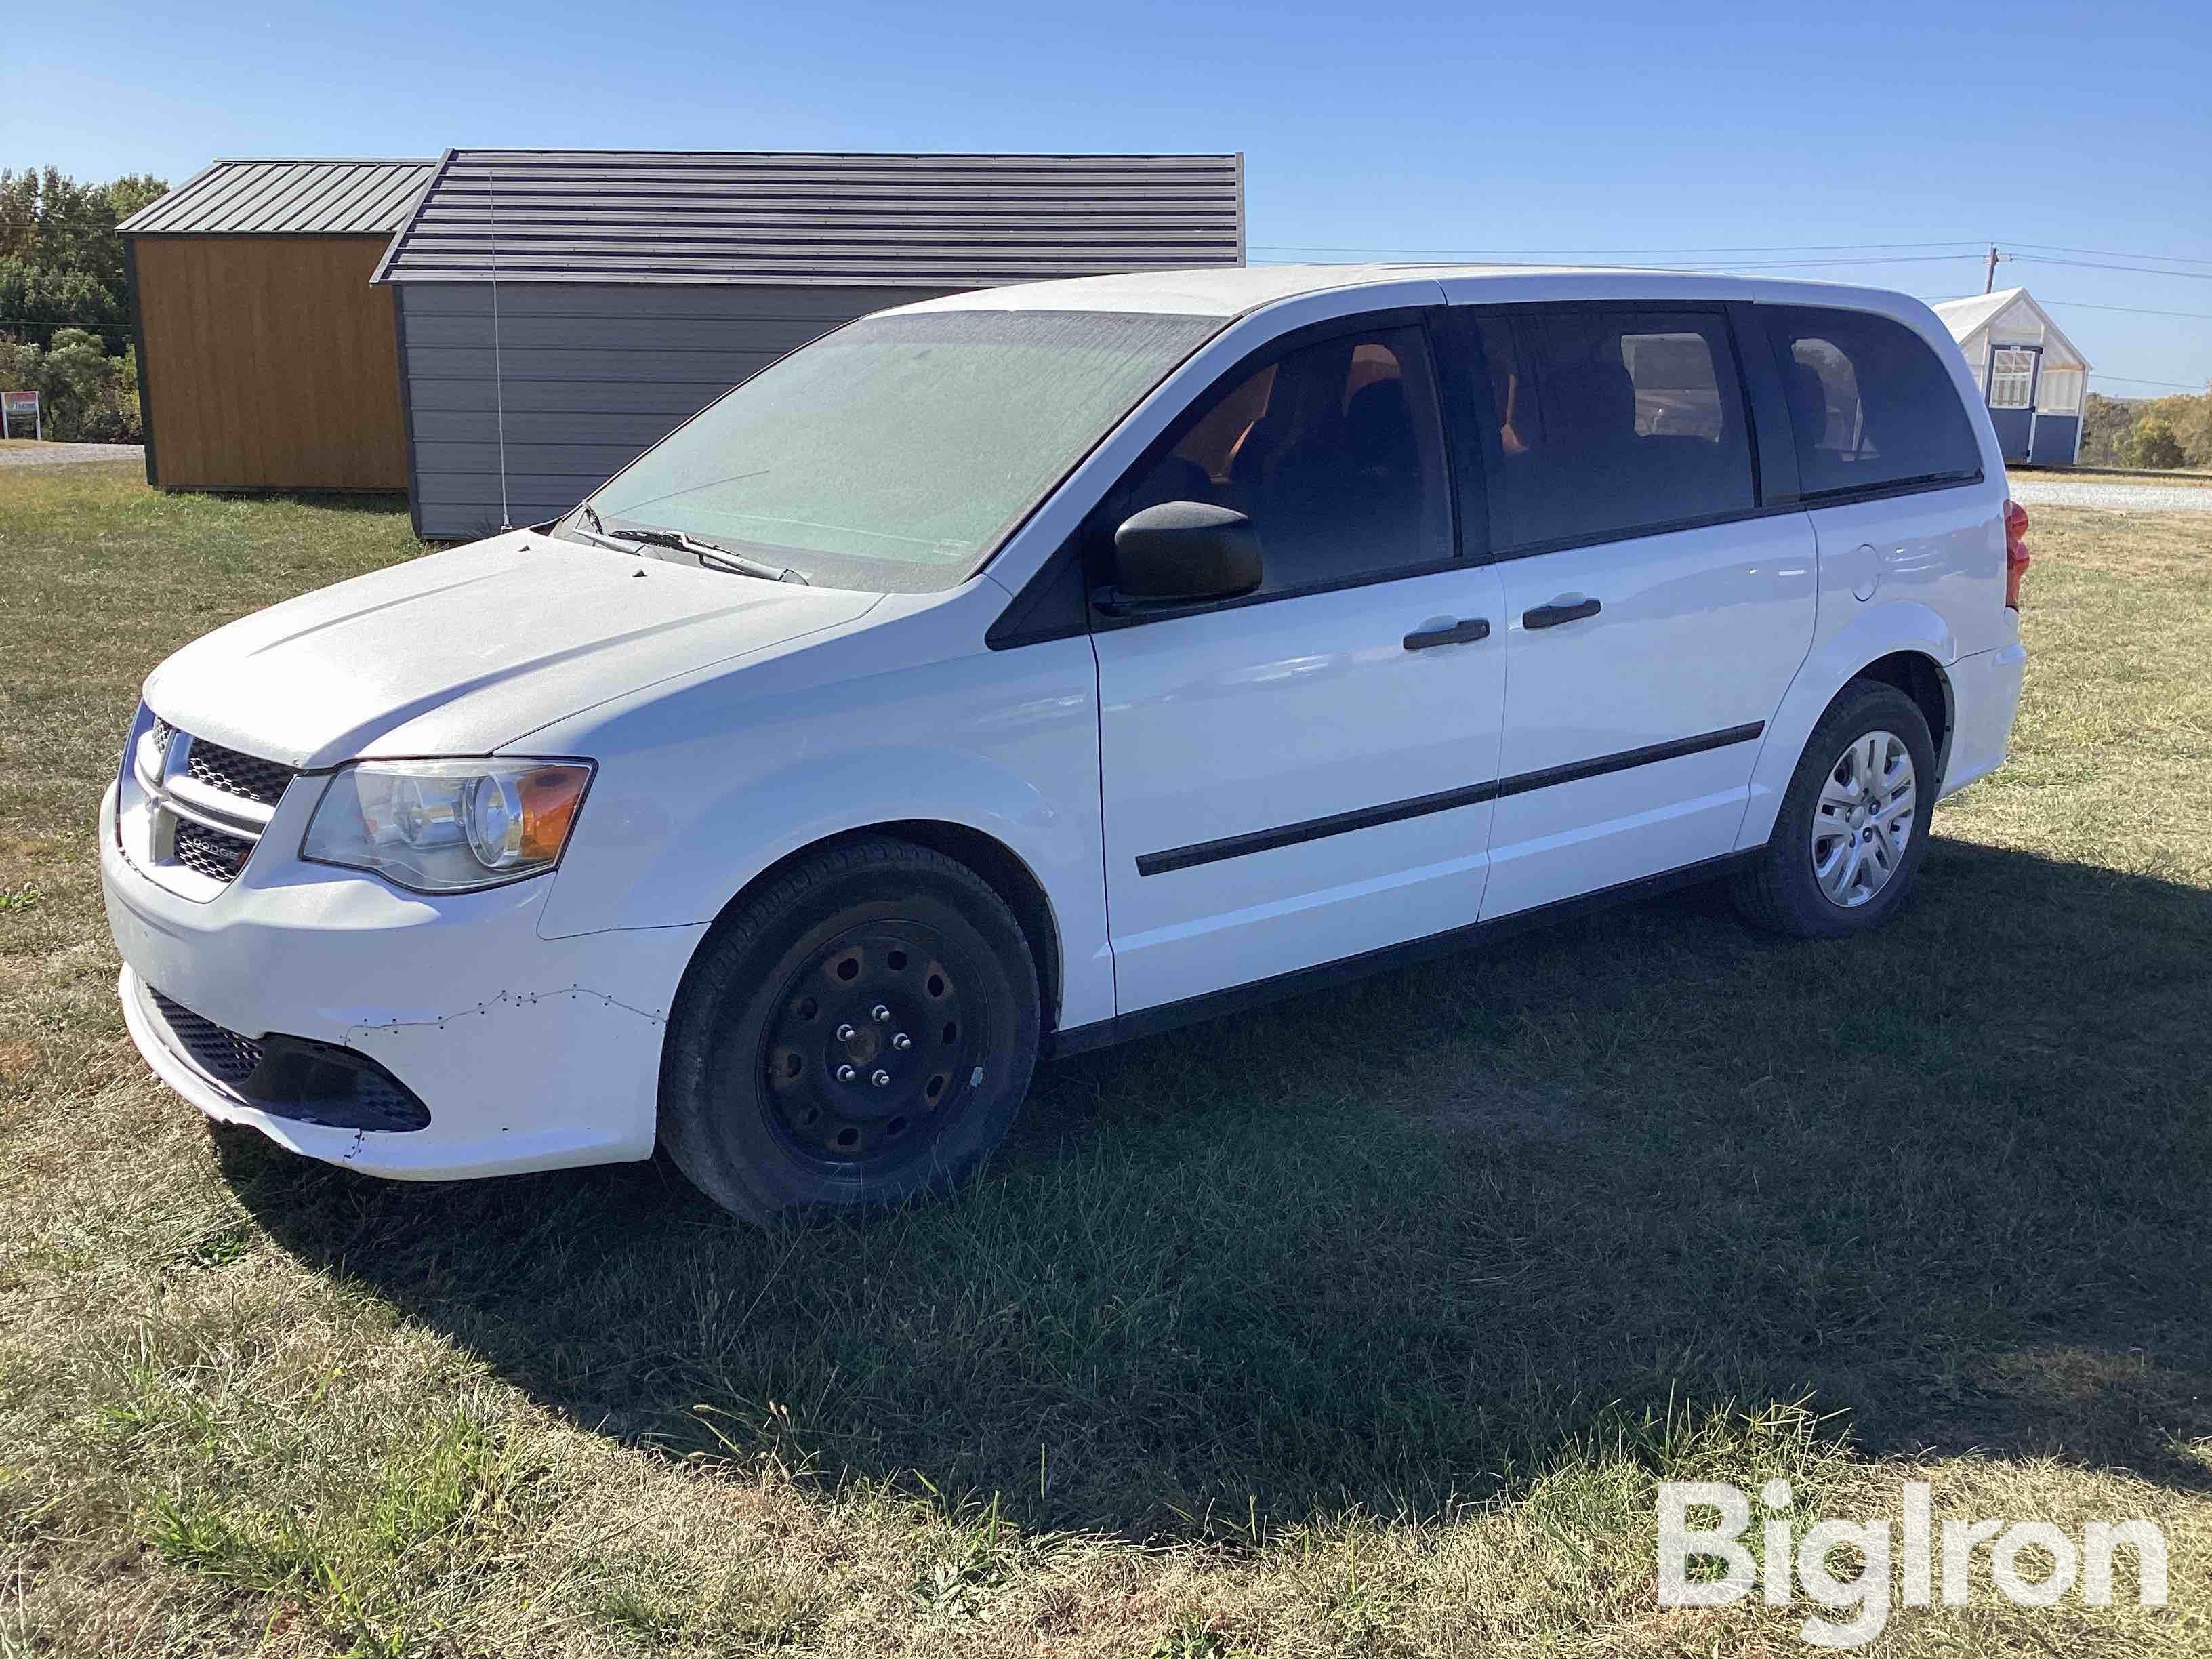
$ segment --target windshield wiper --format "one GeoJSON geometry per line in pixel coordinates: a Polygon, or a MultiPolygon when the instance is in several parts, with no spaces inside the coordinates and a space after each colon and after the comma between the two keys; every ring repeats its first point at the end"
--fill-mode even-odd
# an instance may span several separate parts
{"type": "Polygon", "coordinates": [[[703,566],[772,580],[809,586],[807,579],[800,572],[724,550],[678,531],[651,527],[629,526],[607,529],[587,505],[584,507],[600,534],[615,539],[669,548],[690,554],[703,566]]]}

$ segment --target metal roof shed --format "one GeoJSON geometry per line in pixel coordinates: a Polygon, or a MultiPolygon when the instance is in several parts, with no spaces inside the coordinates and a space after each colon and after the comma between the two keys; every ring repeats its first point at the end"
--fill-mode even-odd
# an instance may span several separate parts
{"type": "Polygon", "coordinates": [[[2078,458],[2088,362],[2023,288],[1935,303],[1933,308],[1953,334],[1982,389],[2005,459],[2039,465],[2070,465],[2078,458]]]}
{"type": "Polygon", "coordinates": [[[149,481],[163,488],[398,489],[407,483],[392,301],[368,280],[386,246],[430,176],[431,160],[220,160],[121,224],[131,285],[149,481]]]}
{"type": "Polygon", "coordinates": [[[554,517],[715,397],[787,351],[857,316],[933,295],[1046,277],[1243,262],[1242,155],[986,155],[465,150],[449,152],[375,274],[396,292],[415,526],[425,538],[459,538],[554,517]]]}

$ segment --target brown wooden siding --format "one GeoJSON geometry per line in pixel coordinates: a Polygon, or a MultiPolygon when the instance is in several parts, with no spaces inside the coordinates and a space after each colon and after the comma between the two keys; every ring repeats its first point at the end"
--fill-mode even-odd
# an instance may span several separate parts
{"type": "Polygon", "coordinates": [[[158,483],[163,489],[404,489],[408,483],[392,291],[368,283],[388,236],[163,236],[133,237],[147,403],[144,411],[158,483]]]}

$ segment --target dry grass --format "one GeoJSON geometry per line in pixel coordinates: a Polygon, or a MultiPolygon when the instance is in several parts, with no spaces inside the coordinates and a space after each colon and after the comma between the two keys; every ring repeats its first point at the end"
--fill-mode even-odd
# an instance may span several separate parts
{"type": "Polygon", "coordinates": [[[1890,1514],[1905,1474],[1934,1480],[1941,1514],[2158,1518],[2172,1540],[2172,1607],[2026,1611],[1991,1601],[1984,1566],[1972,1612],[1899,1613],[1879,1652],[2172,1655],[2212,1650],[2212,520],[2038,510],[2027,626],[2034,661],[2014,765],[1944,811],[1915,904],[1878,940],[1794,947],[1747,934],[1710,895],[1659,902],[1052,1070],[1006,1157],[968,1194],[876,1224],[764,1234],[731,1224],[656,1164],[428,1189],[377,1184],[205,1132],[142,1072],[118,1026],[89,827],[140,675],[227,614],[414,550],[401,514],[348,504],[157,497],[120,466],[0,475],[0,1654],[327,1655],[1789,1653],[1802,1610],[1662,1611],[1653,1598],[1653,1483],[1662,1477],[1793,1480],[1802,1512],[1890,1514]]]}

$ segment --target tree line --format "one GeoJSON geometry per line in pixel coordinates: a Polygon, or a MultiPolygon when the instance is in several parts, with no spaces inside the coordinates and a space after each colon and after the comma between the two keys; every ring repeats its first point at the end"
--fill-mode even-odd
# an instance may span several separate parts
{"type": "Polygon", "coordinates": [[[2090,392],[2085,402],[2079,464],[2154,469],[2212,469],[2212,387],[2202,394],[2182,394],[2152,399],[2119,399],[2090,392]]]}
{"type": "Polygon", "coordinates": [[[40,392],[47,436],[68,440],[136,442],[143,434],[120,222],[167,191],[167,181],[137,173],[102,184],[85,184],[49,167],[43,169],[0,169],[0,389],[40,392]]]}

